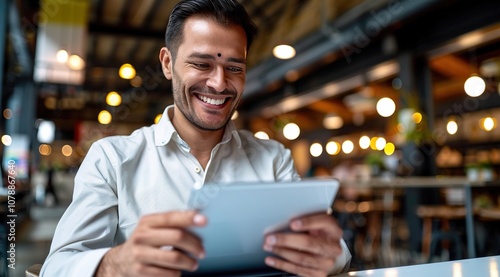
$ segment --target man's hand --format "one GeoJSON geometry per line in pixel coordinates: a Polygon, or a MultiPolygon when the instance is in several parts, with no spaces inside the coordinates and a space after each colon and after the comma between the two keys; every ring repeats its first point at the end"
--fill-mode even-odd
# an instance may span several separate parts
{"type": "Polygon", "coordinates": [[[95,277],[108,276],[120,276],[124,277],[141,276],[181,276],[181,270],[192,271],[196,270],[198,265],[196,258],[201,259],[205,255],[201,240],[184,229],[188,227],[195,226],[203,226],[207,223],[205,217],[193,211],[177,211],[148,215],[142,217],[130,238],[124,243],[108,251],[103,258],[96,271],[95,277]]]}
{"type": "Polygon", "coordinates": [[[290,273],[302,276],[327,276],[334,267],[336,261],[336,257],[342,253],[342,248],[340,243],[342,236],[342,231],[333,218],[329,215],[325,213],[320,213],[298,218],[291,221],[290,227],[293,232],[289,233],[277,233],[266,236],[263,248],[267,251],[275,254],[281,258],[271,257],[266,257],[265,261],[267,265],[290,273]]]}

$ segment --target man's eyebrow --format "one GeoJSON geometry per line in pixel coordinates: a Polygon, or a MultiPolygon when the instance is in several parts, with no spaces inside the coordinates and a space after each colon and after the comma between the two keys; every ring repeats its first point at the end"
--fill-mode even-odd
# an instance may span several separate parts
{"type": "Polygon", "coordinates": [[[245,59],[235,58],[228,58],[227,60],[228,62],[232,62],[246,64],[246,60],[245,59]]]}
{"type": "Polygon", "coordinates": [[[201,53],[195,52],[191,54],[187,57],[191,58],[195,58],[206,59],[215,60],[215,56],[208,54],[201,53]]]}
{"type": "MultiPolygon", "coordinates": [[[[202,53],[194,52],[187,57],[192,58],[197,58],[204,59],[215,60],[216,58],[214,55],[202,53]]],[[[231,62],[246,64],[246,60],[245,59],[237,58],[227,58],[226,61],[231,62]]]]}

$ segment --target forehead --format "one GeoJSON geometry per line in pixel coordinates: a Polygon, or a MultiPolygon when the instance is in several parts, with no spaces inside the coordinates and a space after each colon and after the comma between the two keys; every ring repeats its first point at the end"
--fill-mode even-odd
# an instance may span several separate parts
{"type": "Polygon", "coordinates": [[[216,52],[226,56],[230,55],[236,58],[246,58],[246,53],[247,41],[245,31],[241,26],[233,25],[224,26],[209,17],[201,16],[194,16],[187,19],[184,25],[183,34],[183,40],[179,47],[179,52],[197,52],[213,54],[216,52]]]}

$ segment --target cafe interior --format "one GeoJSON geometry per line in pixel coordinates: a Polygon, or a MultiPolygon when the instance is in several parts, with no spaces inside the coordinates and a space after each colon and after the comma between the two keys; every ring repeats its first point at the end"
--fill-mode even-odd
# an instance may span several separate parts
{"type": "MultiPolygon", "coordinates": [[[[246,84],[242,101],[232,119],[239,128],[250,130],[258,139],[275,139],[291,150],[297,169],[302,178],[337,178],[341,185],[332,206],[333,214],[344,231],[344,238],[353,257],[350,272],[487,257],[500,256],[500,28],[500,5],[484,0],[241,0],[260,30],[248,55],[246,84]]],[[[8,214],[8,175],[15,161],[16,225],[18,267],[9,270],[3,255],[0,276],[25,276],[24,270],[33,264],[44,263],[56,223],[71,200],[74,176],[92,143],[101,138],[113,135],[128,135],[135,129],[157,123],[165,107],[173,103],[171,83],[164,78],[158,59],[168,17],[176,1],[147,0],[0,0],[0,133],[4,184],[0,195],[3,215],[8,214]]],[[[2,255],[6,254],[7,227],[3,226],[2,255]]]]}

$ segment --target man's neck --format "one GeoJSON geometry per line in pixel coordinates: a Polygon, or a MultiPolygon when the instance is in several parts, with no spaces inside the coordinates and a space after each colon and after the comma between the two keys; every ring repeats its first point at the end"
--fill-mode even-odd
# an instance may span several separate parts
{"type": "Polygon", "coordinates": [[[200,129],[193,126],[183,115],[177,108],[174,108],[174,112],[171,117],[171,121],[179,135],[190,147],[190,152],[199,162],[203,168],[206,168],[211,154],[212,149],[221,141],[224,134],[224,129],[213,131],[200,130],[200,129]]]}

